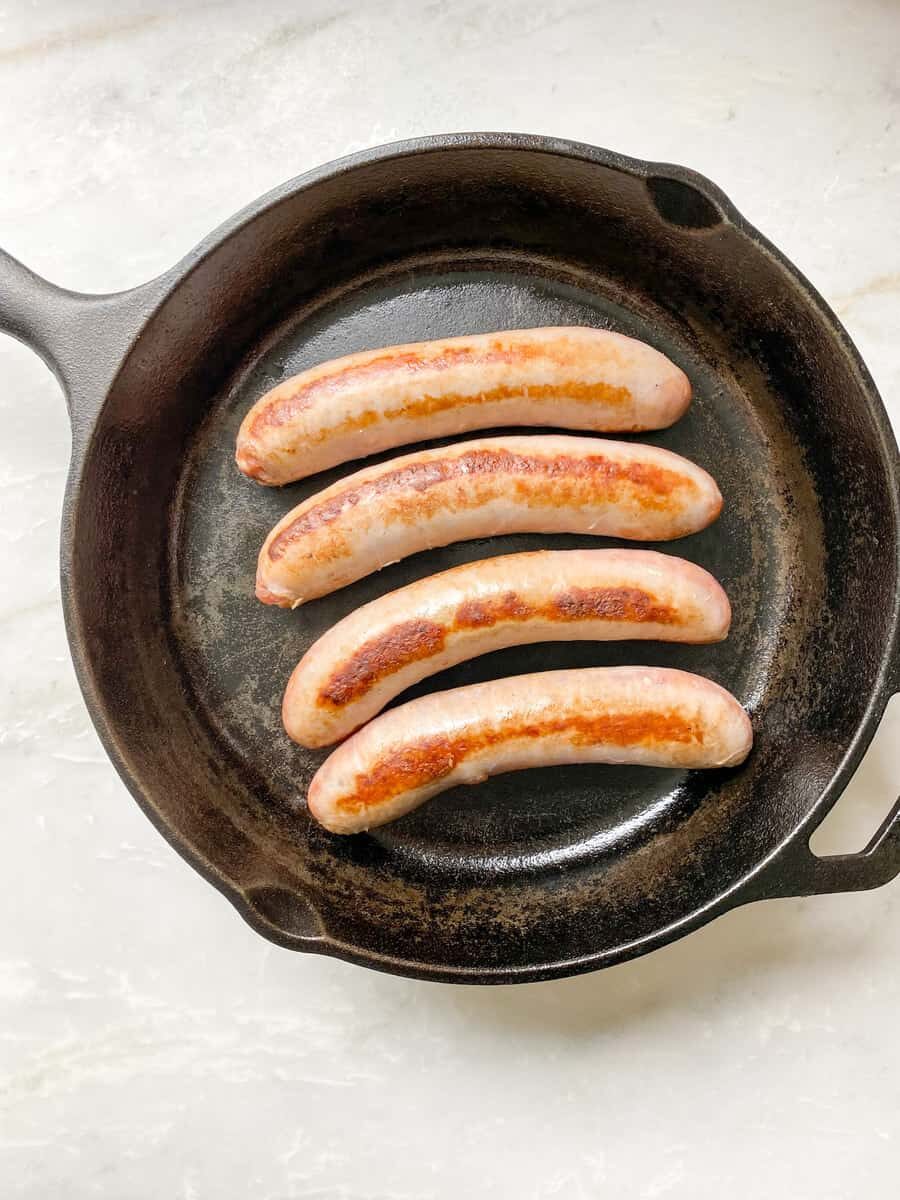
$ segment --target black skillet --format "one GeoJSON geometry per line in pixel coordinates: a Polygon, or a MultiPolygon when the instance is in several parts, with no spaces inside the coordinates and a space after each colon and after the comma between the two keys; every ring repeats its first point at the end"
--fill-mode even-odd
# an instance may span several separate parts
{"type": "MultiPolygon", "coordinates": [[[[34,347],[56,372],[70,401],[74,442],[62,527],[62,587],[69,641],[87,705],[113,763],[162,834],[264,935],[289,948],[324,953],[405,975],[484,983],[546,978],[602,967],[648,951],[749,900],[877,887],[900,871],[900,804],[862,854],[815,858],[807,840],[846,785],[900,680],[898,450],[874,385],[838,320],[806,280],[701,175],[559,140],[494,134],[428,138],[356,154],[289,182],[231,220],[166,275],[123,295],[87,296],[57,289],[0,254],[0,327],[34,347]],[[355,838],[332,837],[310,822],[301,800],[321,756],[293,747],[280,730],[279,699],[292,665],[318,634],[365,600],[454,563],[550,543],[545,537],[508,537],[421,554],[293,613],[264,608],[252,598],[256,553],[267,530],[291,505],[357,465],[278,491],[260,488],[239,476],[232,462],[235,429],[250,403],[274,382],[315,362],[365,347],[496,328],[571,323],[611,327],[658,345],[693,378],[696,400],[682,423],[648,439],[683,453],[714,472],[725,498],[725,513],[713,528],[668,547],[707,566],[730,592],[736,618],[723,646],[557,645],[508,650],[447,671],[418,692],[534,669],[627,662],[679,665],[726,684],[751,711],[757,746],[742,769],[703,773],[588,766],[511,775],[446,794],[395,825],[355,838]]],[[[555,547],[603,543],[575,537],[551,539],[555,547]]]]}

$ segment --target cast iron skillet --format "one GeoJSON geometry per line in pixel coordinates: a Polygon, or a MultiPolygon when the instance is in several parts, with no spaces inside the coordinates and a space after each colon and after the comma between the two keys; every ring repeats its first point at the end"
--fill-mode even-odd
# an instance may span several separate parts
{"type": "Polygon", "coordinates": [[[35,347],[57,374],[70,401],[74,442],[62,527],[62,586],[69,640],[85,699],[108,752],[132,793],[163,834],[264,935],[285,947],[324,953],[405,975],[480,983],[549,978],[608,965],[648,951],[751,899],[877,887],[900,871],[900,804],[862,854],[816,859],[807,840],[847,783],[900,679],[898,451],[873,383],[840,323],[808,283],[701,175],[555,139],[491,134],[435,137],[358,153],[287,183],[233,219],[166,275],[123,295],[86,296],[54,288],[5,255],[0,258],[0,327],[35,347]],[[603,544],[588,538],[503,537],[421,554],[293,613],[264,608],[253,599],[254,560],[266,531],[287,508],[358,464],[278,491],[243,480],[232,463],[235,431],[250,402],[282,376],[346,351],[436,336],[565,322],[611,327],[650,341],[683,366],[695,383],[695,405],[679,425],[648,439],[687,455],[715,473],[727,505],[713,528],[668,547],[707,566],[728,589],[736,618],[724,646],[554,645],[509,650],[451,669],[416,692],[525,671],[587,664],[654,663],[693,669],[730,687],[751,712],[757,745],[744,768],[702,773],[590,766],[516,774],[446,794],[400,822],[363,837],[336,838],[309,822],[301,798],[321,757],[292,746],[280,730],[279,699],[292,665],[317,635],[364,600],[455,563],[519,549],[603,544]]]}

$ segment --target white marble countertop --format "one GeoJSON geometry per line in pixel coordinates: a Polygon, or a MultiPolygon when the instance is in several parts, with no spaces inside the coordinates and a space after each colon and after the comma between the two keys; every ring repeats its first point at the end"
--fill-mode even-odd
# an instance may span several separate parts
{"type": "MultiPolygon", "coordinates": [[[[127,795],[94,736],[68,660],[57,585],[57,536],[69,434],[57,383],[29,350],[0,338],[0,763],[4,900],[0,931],[0,1195],[31,1200],[243,1200],[450,1200],[459,1196],[831,1200],[896,1198],[900,1129],[900,889],[749,906],[656,955],[595,976],[515,989],[450,988],[389,978],[327,960],[295,956],[264,943],[166,845],[127,795]]],[[[900,7],[888,0],[716,3],[450,2],[192,3],[0,1],[0,244],[53,281],[83,290],[114,290],[141,282],[169,265],[226,216],[284,178],[355,148],[420,133],[483,128],[552,133],[692,166],[709,175],[813,280],[842,315],[900,424],[900,7]]],[[[823,848],[857,849],[900,789],[900,701],[894,703],[823,848]]]]}

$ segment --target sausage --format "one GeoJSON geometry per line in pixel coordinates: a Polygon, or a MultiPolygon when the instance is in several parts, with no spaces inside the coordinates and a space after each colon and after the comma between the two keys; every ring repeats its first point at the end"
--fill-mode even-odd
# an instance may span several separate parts
{"type": "Polygon", "coordinates": [[[311,815],[333,833],[349,834],[365,831],[404,815],[442,791],[460,784],[477,783],[494,774],[538,766],[557,766],[572,763],[619,763],[682,768],[728,767],[744,761],[752,745],[752,729],[746,713],[727,691],[705,678],[677,670],[642,667],[619,667],[547,672],[492,681],[425,696],[382,714],[336,749],[313,777],[307,797],[311,815]]]}
{"type": "Polygon", "coordinates": [[[692,643],[717,642],[727,637],[731,616],[730,602],[718,582],[701,567],[677,557],[633,549],[593,549],[512,554],[460,566],[389,593],[353,612],[318,639],[295,668],[285,693],[282,711],[285,728],[290,737],[306,747],[319,747],[341,740],[378,713],[395,696],[418,681],[448,667],[493,650],[541,641],[651,639],[692,643]]]}
{"type": "Polygon", "coordinates": [[[518,330],[409,344],[358,353],[321,364],[281,383],[255,403],[241,424],[235,458],[241,471],[265,485],[281,485],[348,461],[414,442],[507,425],[548,426],[595,431],[622,432],[664,428],[682,416],[691,399],[691,386],[685,374],[658,351],[634,339],[604,330],[571,327],[518,330]]]}
{"type": "Polygon", "coordinates": [[[410,454],[358,471],[303,502],[286,515],[270,533],[259,554],[256,593],[262,602],[289,608],[337,589],[412,553],[462,540],[514,533],[581,533],[641,540],[670,540],[702,529],[718,516],[723,501],[715,483],[705,471],[671,452],[645,445],[558,435],[534,435],[475,440],[410,454]]]}

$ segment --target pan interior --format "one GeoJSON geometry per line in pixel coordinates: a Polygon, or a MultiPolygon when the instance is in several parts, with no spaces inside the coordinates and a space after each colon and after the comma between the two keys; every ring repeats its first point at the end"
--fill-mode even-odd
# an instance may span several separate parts
{"type": "MultiPolygon", "coordinates": [[[[505,675],[564,667],[639,664],[674,666],[704,674],[730,688],[751,710],[762,702],[777,675],[779,632],[785,625],[799,563],[813,604],[822,582],[821,540],[813,494],[783,437],[774,439],[744,382],[726,370],[687,326],[649,305],[635,308],[603,281],[545,261],[519,259],[424,261],[385,271],[291,317],[240,365],[193,442],[183,472],[172,594],[181,657],[211,729],[263,775],[266,804],[303,839],[305,786],[326,752],[312,753],[290,743],[280,724],[280,697],[294,664],[317,637],[343,616],[380,594],[458,563],[523,549],[629,544],[612,539],[525,535],[470,542],[422,553],[292,612],[263,607],[252,597],[256,557],[266,532],[291,506],[359,466],[355,462],[283,489],[264,489],[242,478],[233,462],[236,431],[249,406],[275,382],[339,354],[400,342],[512,327],[573,324],[609,328],[652,342],[688,371],[696,393],[690,412],[676,427],[644,438],[688,456],[716,475],[726,500],[724,515],[712,530],[657,548],[698,561],[722,581],[734,605],[734,633],[722,646],[685,646],[648,643],[542,644],[494,653],[433,676],[399,699],[505,675]]],[[[719,783],[668,770],[586,766],[496,777],[476,788],[456,788],[405,819],[368,835],[408,870],[475,878],[581,864],[653,837],[696,808],[719,783]]]]}

